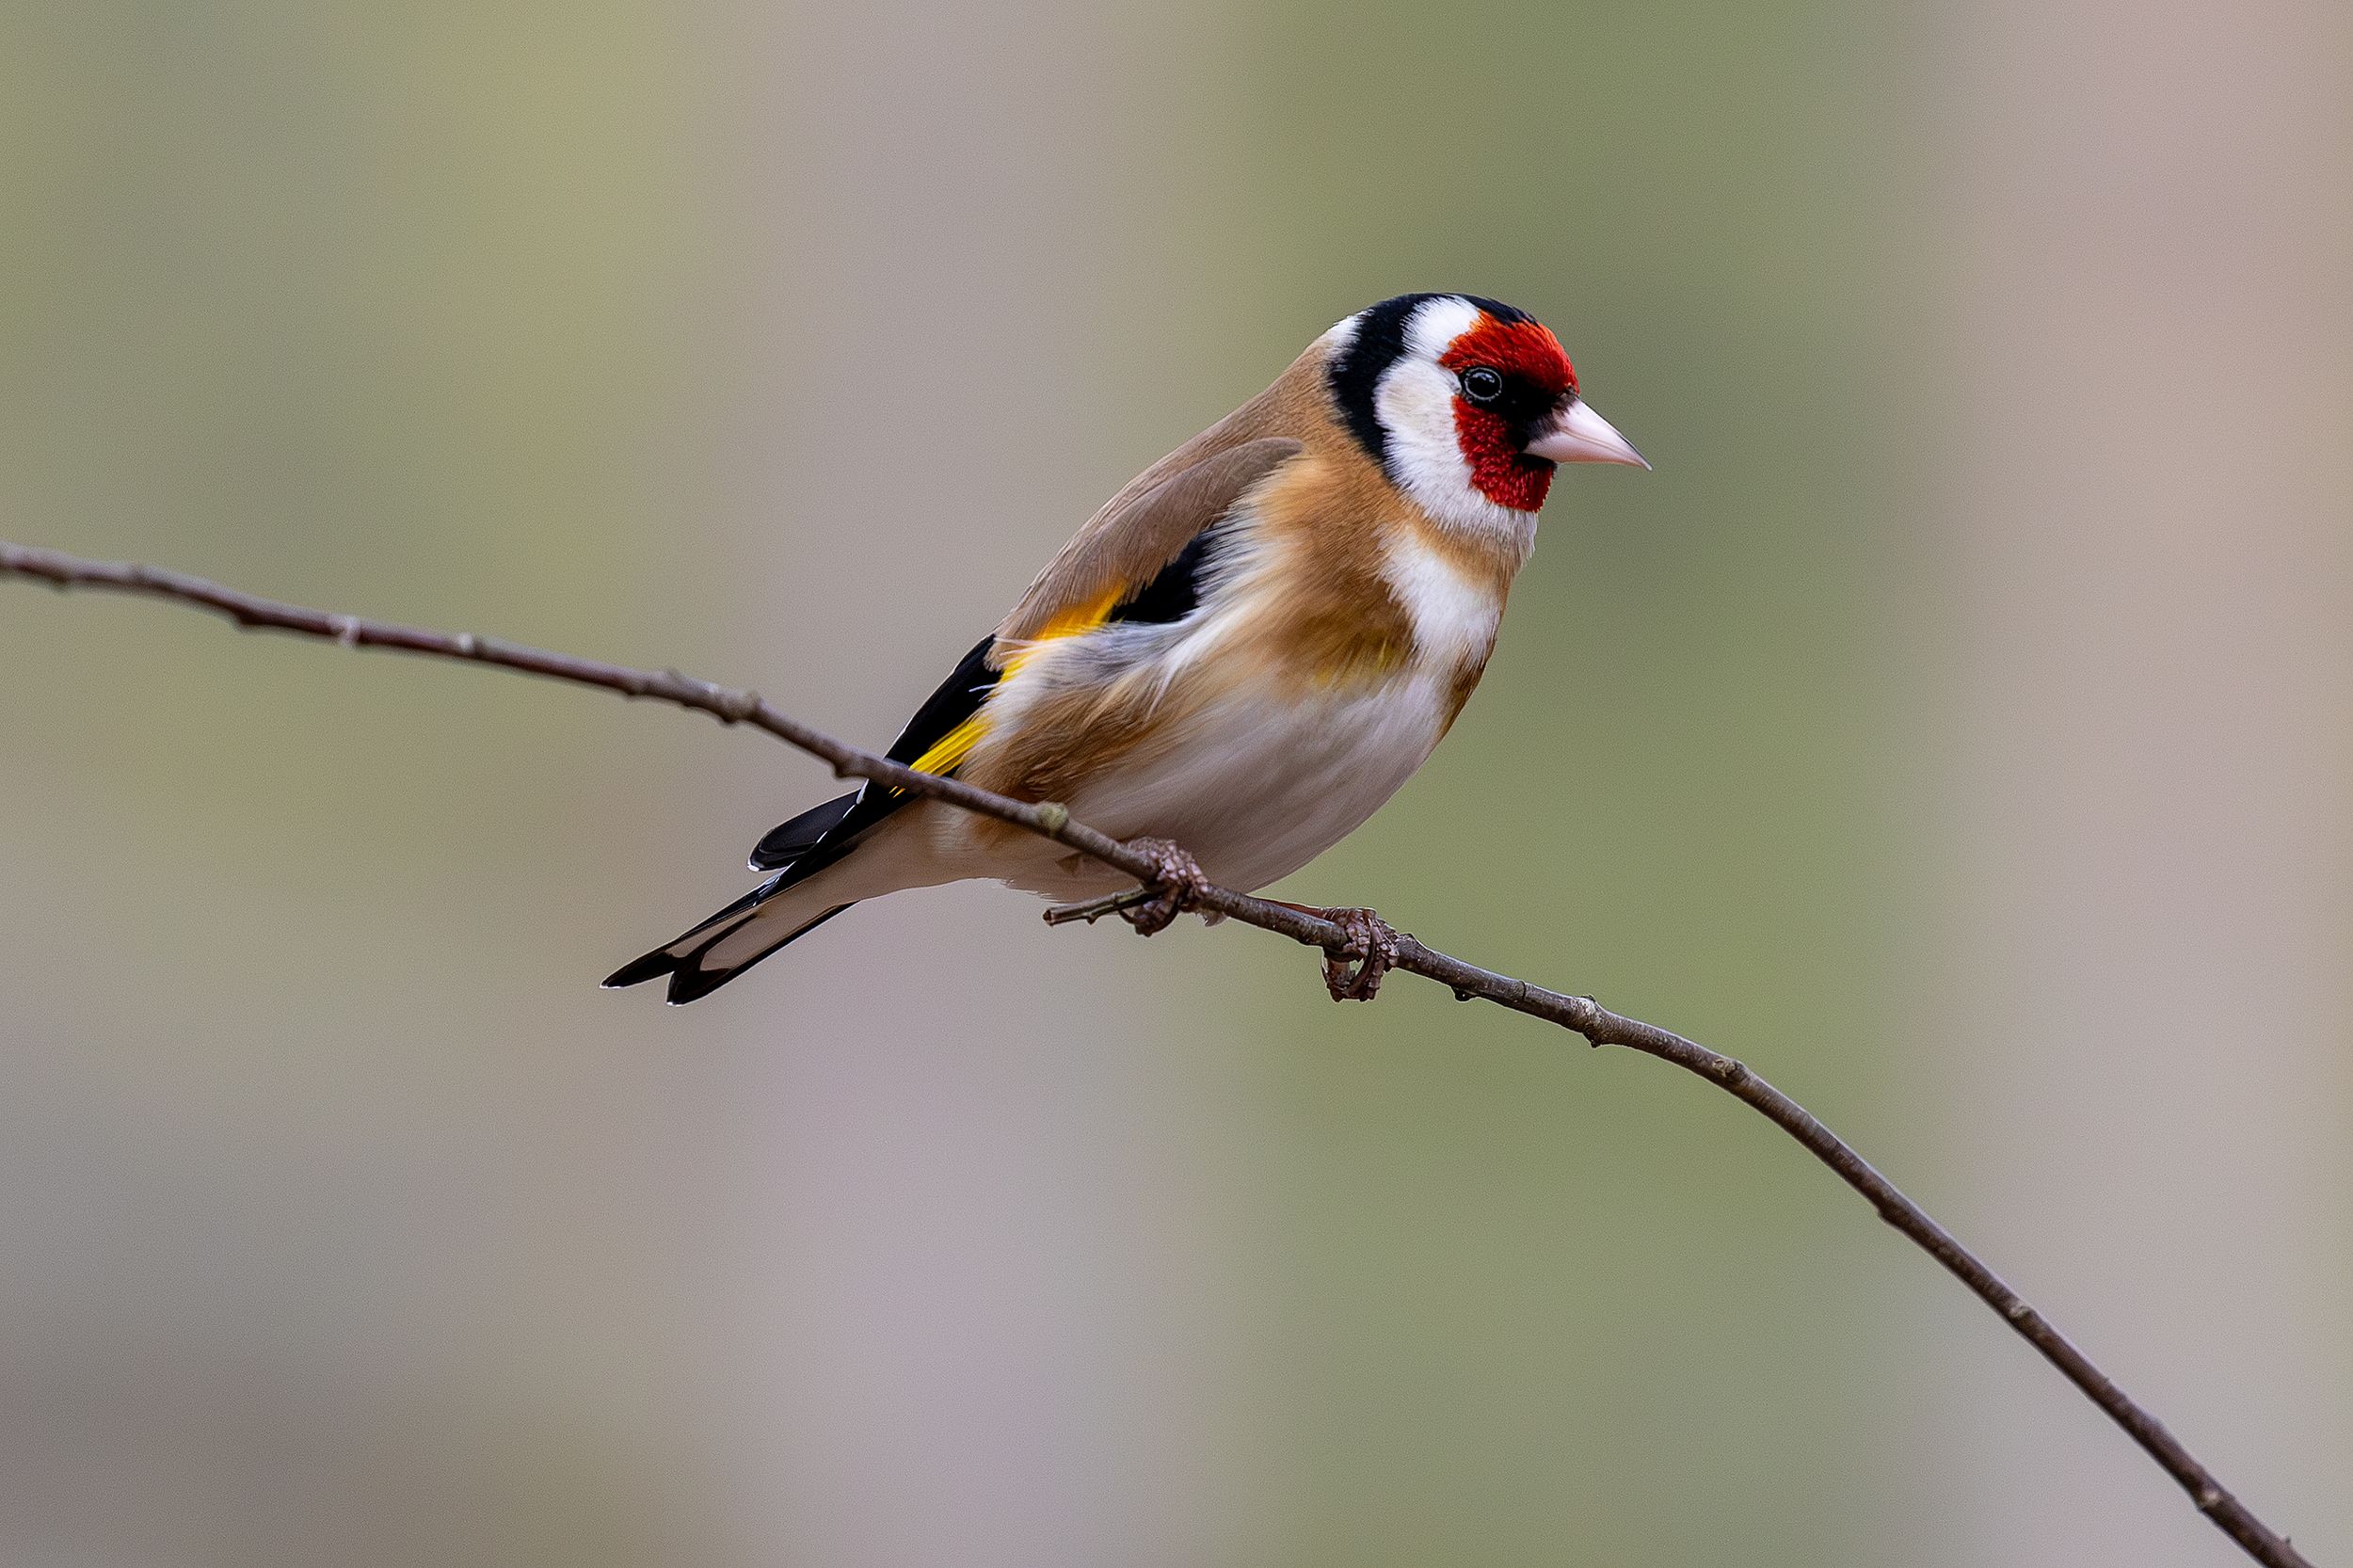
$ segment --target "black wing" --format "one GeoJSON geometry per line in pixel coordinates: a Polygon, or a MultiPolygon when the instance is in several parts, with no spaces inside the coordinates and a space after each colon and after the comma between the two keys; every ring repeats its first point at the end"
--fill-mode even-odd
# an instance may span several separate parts
{"type": "MultiPolygon", "coordinates": [[[[770,830],[754,849],[749,863],[754,871],[774,871],[821,854],[826,863],[845,852],[851,842],[904,805],[909,797],[894,790],[870,782],[859,790],[823,804],[770,830]]],[[[910,765],[977,712],[1002,675],[987,662],[997,639],[991,636],[983,638],[919,710],[885,755],[893,761],[910,765]]]]}
{"type": "MultiPolygon", "coordinates": [[[[857,791],[830,800],[775,827],[759,841],[748,861],[752,871],[775,871],[815,856],[810,872],[845,852],[850,842],[906,803],[906,794],[870,782],[857,791]]],[[[911,765],[978,711],[1003,675],[988,662],[997,641],[992,635],[978,642],[952,674],[920,707],[886,755],[892,760],[911,765]]],[[[1109,622],[1164,623],[1182,619],[1198,606],[1204,578],[1226,541],[1231,529],[1221,524],[1203,531],[1148,582],[1128,594],[1107,617],[1109,622]]]]}
{"type": "Polygon", "coordinates": [[[992,634],[980,640],[947,679],[919,709],[886,755],[891,760],[910,765],[977,712],[1003,674],[987,662],[997,641],[992,634]]]}
{"type": "Polygon", "coordinates": [[[1216,561],[1231,532],[1231,524],[1218,523],[1195,536],[1185,548],[1149,581],[1127,596],[1109,615],[1107,622],[1164,624],[1182,620],[1198,607],[1207,572],[1216,561]]]}

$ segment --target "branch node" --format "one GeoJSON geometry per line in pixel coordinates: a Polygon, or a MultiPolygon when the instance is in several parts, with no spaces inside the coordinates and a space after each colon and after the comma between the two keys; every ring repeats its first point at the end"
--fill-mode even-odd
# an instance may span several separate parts
{"type": "MultiPolygon", "coordinates": [[[[1569,1027],[1587,1039],[1590,1048],[1598,1048],[1607,1042],[1600,1032],[1600,1021],[1604,1011],[1594,997],[1588,995],[1568,998],[1576,1021],[1569,1027]]],[[[1524,988],[1527,983],[1521,982],[1524,988]]]]}
{"type": "Polygon", "coordinates": [[[360,642],[360,625],[358,617],[347,614],[330,616],[328,622],[334,632],[334,639],[339,645],[348,648],[358,648],[360,642]]]}
{"type": "Polygon", "coordinates": [[[744,722],[754,716],[762,705],[762,700],[757,692],[748,689],[735,690],[714,687],[712,692],[713,706],[724,722],[731,725],[744,722]]]}
{"type": "Polygon", "coordinates": [[[461,657],[472,659],[479,657],[480,648],[479,641],[473,632],[460,632],[453,639],[455,651],[461,657]]]}
{"type": "Polygon", "coordinates": [[[1063,803],[1052,801],[1037,803],[1032,813],[1036,824],[1048,834],[1059,834],[1066,828],[1070,820],[1069,810],[1063,803]]]}

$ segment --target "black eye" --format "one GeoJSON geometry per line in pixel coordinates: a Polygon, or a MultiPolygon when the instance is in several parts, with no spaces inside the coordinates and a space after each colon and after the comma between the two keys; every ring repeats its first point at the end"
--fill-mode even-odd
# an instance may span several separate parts
{"type": "Polygon", "coordinates": [[[1463,393],[1476,404],[1491,404],[1501,396],[1504,389],[1503,377],[1498,371],[1489,367],[1480,366],[1465,371],[1460,378],[1463,393]]]}

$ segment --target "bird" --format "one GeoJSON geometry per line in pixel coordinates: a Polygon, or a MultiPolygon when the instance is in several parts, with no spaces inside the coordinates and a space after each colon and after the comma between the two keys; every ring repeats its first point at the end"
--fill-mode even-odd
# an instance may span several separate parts
{"type": "MultiPolygon", "coordinates": [[[[1586,400],[1559,339],[1529,312],[1479,295],[1416,292],[1358,311],[1321,334],[1260,393],[1143,472],[1094,514],[914,714],[887,754],[894,761],[1028,801],[1062,801],[1071,815],[1151,855],[1157,874],[1120,913],[1146,936],[1168,925],[1208,881],[1251,893],[1292,873],[1362,824],[1420,767],[1457,718],[1490,660],[1513,580],[1529,556],[1558,464],[1650,465],[1586,400]]],[[[618,988],[665,977],[671,1004],[701,999],[860,901],[976,877],[1058,900],[1099,898],[1134,881],[1048,839],[871,781],[772,828],[748,856],[764,880],[732,904],[604,980],[618,988]]],[[[1336,997],[1369,998],[1395,949],[1395,934],[1368,910],[1295,906],[1342,921],[1357,968],[1326,968],[1336,997]]]]}

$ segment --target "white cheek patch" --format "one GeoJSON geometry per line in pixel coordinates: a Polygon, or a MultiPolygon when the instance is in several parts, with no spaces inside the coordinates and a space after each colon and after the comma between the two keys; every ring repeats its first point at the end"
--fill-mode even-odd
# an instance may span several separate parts
{"type": "Polygon", "coordinates": [[[1491,588],[1465,578],[1446,556],[1408,534],[1394,536],[1384,555],[1382,572],[1397,600],[1412,621],[1417,646],[1423,654],[1457,665],[1482,663],[1494,647],[1502,607],[1491,588]]]}
{"type": "Polygon", "coordinates": [[[1457,389],[1454,376],[1432,360],[1410,352],[1399,358],[1384,374],[1374,392],[1375,411],[1385,433],[1388,466],[1394,477],[1426,505],[1457,493],[1477,494],[1470,482],[1470,468],[1462,456],[1455,427],[1454,402],[1457,389]]]}

